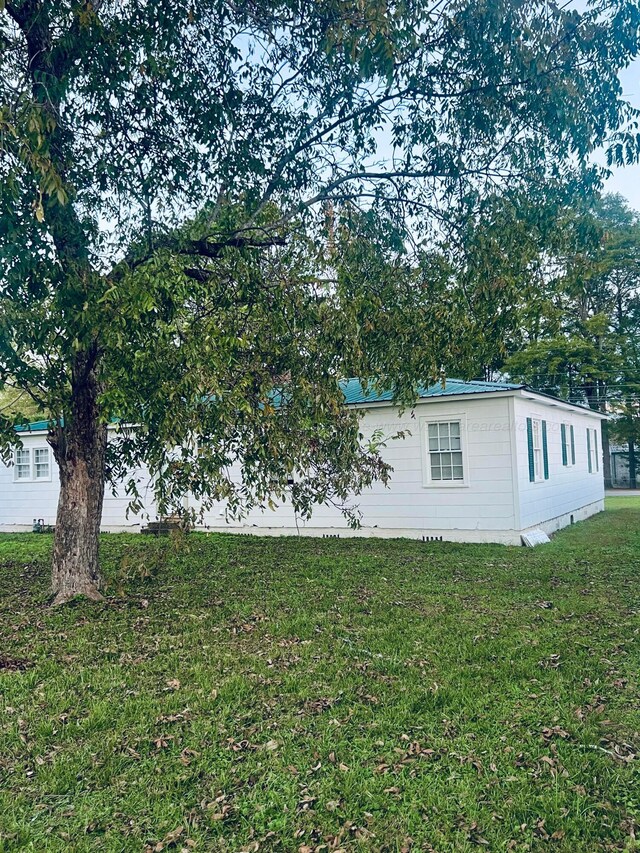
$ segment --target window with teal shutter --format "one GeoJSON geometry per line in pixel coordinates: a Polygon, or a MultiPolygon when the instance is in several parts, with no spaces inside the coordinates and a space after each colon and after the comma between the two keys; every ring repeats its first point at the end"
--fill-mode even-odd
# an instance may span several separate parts
{"type": "Polygon", "coordinates": [[[592,466],[591,443],[591,437],[590,435],[591,431],[588,427],[586,431],[587,443],[587,447],[588,469],[589,473],[592,473],[592,466]]]}
{"type": "Polygon", "coordinates": [[[574,430],[572,425],[563,422],[561,425],[561,441],[562,463],[563,466],[567,467],[575,465],[575,453],[574,430]]]}
{"type": "Polygon", "coordinates": [[[527,418],[527,438],[528,448],[529,478],[530,482],[540,482],[544,479],[548,479],[549,473],[546,422],[539,419],[531,418],[527,418]]]}
{"type": "Polygon", "coordinates": [[[533,426],[531,418],[527,418],[527,440],[528,452],[529,478],[530,482],[535,482],[535,465],[534,460],[533,437],[533,426]]]}

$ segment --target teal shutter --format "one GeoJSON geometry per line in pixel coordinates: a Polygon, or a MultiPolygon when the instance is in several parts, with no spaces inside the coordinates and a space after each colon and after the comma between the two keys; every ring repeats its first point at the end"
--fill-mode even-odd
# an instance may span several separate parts
{"type": "Polygon", "coordinates": [[[591,441],[590,434],[591,430],[587,427],[587,447],[588,465],[588,469],[589,473],[592,473],[591,446],[591,441]]]}
{"type": "Polygon", "coordinates": [[[575,465],[576,460],[575,453],[575,444],[574,427],[572,424],[570,427],[570,432],[571,454],[571,459],[572,465],[575,465]]]}
{"type": "Polygon", "coordinates": [[[563,422],[561,425],[561,438],[562,458],[562,462],[563,466],[568,466],[567,449],[566,442],[567,444],[566,433],[566,426],[563,422]]]}
{"type": "Polygon", "coordinates": [[[542,446],[543,454],[544,476],[544,480],[549,479],[548,447],[547,442],[547,424],[545,420],[542,420],[541,424],[542,426],[542,446]]]}
{"type": "Polygon", "coordinates": [[[594,437],[595,463],[595,469],[597,473],[599,470],[598,446],[597,430],[594,429],[593,433],[594,437]]]}
{"type": "Polygon", "coordinates": [[[527,438],[528,452],[529,478],[530,482],[535,482],[535,470],[533,444],[533,432],[532,419],[527,417],[527,438]]]}

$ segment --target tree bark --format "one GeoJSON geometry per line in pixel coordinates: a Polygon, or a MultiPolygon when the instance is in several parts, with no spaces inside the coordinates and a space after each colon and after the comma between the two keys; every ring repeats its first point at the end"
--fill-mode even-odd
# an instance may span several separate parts
{"type": "Polygon", "coordinates": [[[55,531],[52,567],[52,589],[54,605],[62,604],[79,595],[94,600],[100,600],[99,536],[104,494],[107,431],[106,424],[101,423],[98,402],[98,385],[95,366],[90,358],[80,356],[76,359],[70,411],[63,425],[59,424],[50,439],[60,473],[60,490],[55,531]]]}
{"type": "Polygon", "coordinates": [[[635,443],[631,438],[628,443],[629,453],[629,466],[630,488],[633,489],[637,489],[637,476],[636,472],[637,468],[636,461],[636,452],[635,443]]]}
{"type": "MultiPolygon", "coordinates": [[[[66,122],[61,107],[68,75],[79,54],[82,37],[77,18],[71,29],[56,40],[52,19],[52,4],[38,0],[6,3],[7,11],[22,31],[26,42],[33,103],[39,108],[42,118],[40,131],[46,141],[42,146],[54,174],[71,200],[62,205],[55,190],[41,192],[42,216],[48,225],[64,281],[62,304],[70,315],[61,319],[69,347],[65,354],[65,368],[69,367],[70,396],[64,406],[64,424],[59,422],[48,438],[59,468],[60,488],[53,552],[52,583],[55,605],[81,594],[95,600],[101,597],[99,590],[101,583],[98,558],[99,535],[104,492],[107,433],[99,408],[100,370],[97,336],[88,336],[79,308],[84,305],[95,308],[95,295],[92,290],[100,276],[91,265],[86,226],[74,206],[75,188],[69,181],[74,161],[74,129],[66,122]]],[[[34,176],[38,186],[43,186],[43,176],[37,171],[34,176]]]]}

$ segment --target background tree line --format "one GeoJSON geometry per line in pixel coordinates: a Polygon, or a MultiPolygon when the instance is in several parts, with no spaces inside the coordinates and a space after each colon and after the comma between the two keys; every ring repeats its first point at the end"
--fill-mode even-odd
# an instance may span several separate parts
{"type": "Polygon", "coordinates": [[[526,202],[521,207],[497,198],[485,216],[468,223],[460,238],[468,247],[473,246],[475,263],[459,272],[461,282],[471,295],[476,312],[472,331],[479,343],[477,364],[466,369],[485,378],[504,373],[533,387],[611,415],[611,420],[603,423],[604,474],[607,486],[611,486],[609,446],[611,442],[628,444],[631,482],[635,485],[637,443],[640,439],[640,217],[620,195],[606,195],[587,201],[578,196],[569,205],[551,208],[526,202]],[[498,324],[504,336],[497,344],[490,332],[498,324]],[[520,286],[506,287],[505,270],[520,286]],[[505,298],[506,292],[514,299],[510,304],[505,298]],[[482,340],[489,342],[483,352],[482,340]]]}

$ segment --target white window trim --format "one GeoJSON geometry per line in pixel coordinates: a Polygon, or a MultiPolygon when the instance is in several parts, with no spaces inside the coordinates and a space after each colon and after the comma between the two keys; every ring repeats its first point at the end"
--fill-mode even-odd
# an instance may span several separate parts
{"type": "Polygon", "coordinates": [[[542,421],[545,419],[540,416],[531,416],[532,432],[532,444],[534,464],[534,483],[544,482],[544,455],[542,431],[542,421]],[[536,447],[536,433],[539,440],[539,447],[536,447]]]}
{"type": "Polygon", "coordinates": [[[594,428],[586,427],[590,431],[588,451],[591,457],[587,460],[587,471],[591,474],[600,474],[600,464],[599,460],[600,452],[600,443],[598,440],[598,431],[594,428]],[[589,472],[589,465],[591,465],[591,469],[589,472]]]}
{"type": "Polygon", "coordinates": [[[33,446],[24,446],[16,449],[13,454],[14,472],[13,482],[20,484],[28,484],[48,482],[52,482],[52,461],[53,463],[51,448],[46,444],[40,444],[33,446]],[[29,452],[30,477],[26,478],[18,478],[17,473],[17,450],[25,450],[29,452]],[[36,470],[35,455],[35,450],[46,450],[48,455],[48,460],[49,474],[45,477],[35,477],[36,470]]]}
{"type": "MultiPolygon", "coordinates": [[[[19,483],[32,482],[32,457],[31,448],[25,447],[20,447],[15,449],[13,454],[14,474],[14,482],[19,483]],[[29,477],[19,477],[18,472],[19,468],[18,463],[18,452],[26,452],[30,455],[28,455],[29,477]]],[[[26,462],[21,464],[26,465],[26,462]]]]}
{"type": "MultiPolygon", "coordinates": [[[[567,463],[561,467],[569,467],[567,468],[575,467],[576,462],[572,461],[571,434],[572,425],[567,422],[562,422],[565,434],[565,446],[567,463]]],[[[562,431],[560,437],[562,445],[562,431]]],[[[561,446],[561,459],[563,450],[561,446]]],[[[574,428],[574,434],[575,432],[575,426],[574,428]]]]}
{"type": "Polygon", "coordinates": [[[51,480],[51,455],[50,448],[46,447],[34,447],[32,450],[32,473],[34,481],[38,481],[39,482],[44,481],[46,482],[51,480]],[[42,466],[46,464],[47,472],[46,476],[37,476],[38,466],[42,466]],[[37,462],[37,455],[41,451],[46,451],[46,463],[41,461],[37,462]]]}
{"type": "Polygon", "coordinates": [[[466,488],[470,486],[467,444],[467,423],[466,412],[424,416],[420,418],[420,439],[422,474],[422,484],[424,488],[437,489],[466,488]],[[460,423],[461,449],[462,454],[463,480],[432,480],[431,473],[430,454],[428,440],[428,425],[435,423],[448,423],[456,421],[460,423]]]}

